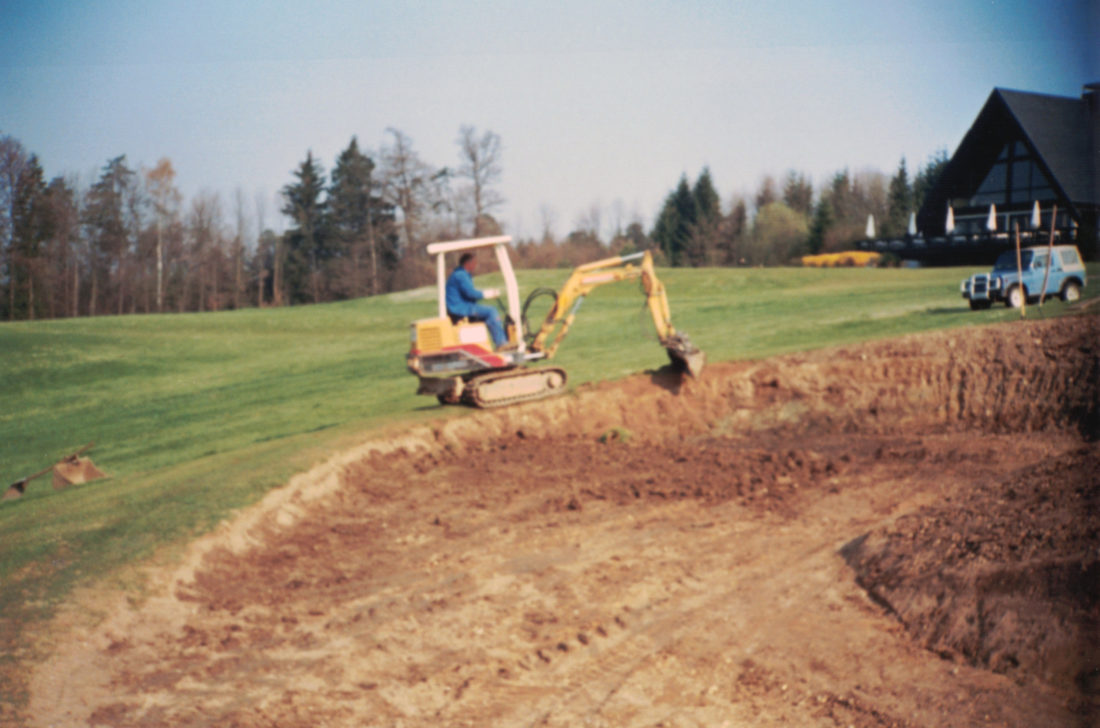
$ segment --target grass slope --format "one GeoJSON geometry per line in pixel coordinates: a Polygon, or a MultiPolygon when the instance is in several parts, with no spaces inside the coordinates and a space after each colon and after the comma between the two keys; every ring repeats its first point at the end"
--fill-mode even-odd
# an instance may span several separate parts
{"type": "MultiPolygon", "coordinates": [[[[117,574],[167,545],[183,543],[333,451],[362,439],[364,431],[441,416],[462,416],[462,408],[439,408],[433,399],[414,396],[415,381],[404,369],[409,321],[435,315],[434,288],[347,302],[294,308],[180,315],[108,317],[0,324],[0,488],[93,440],[96,465],[113,476],[107,481],[54,493],[48,476],[32,483],[21,500],[0,503],[0,651],[9,664],[26,655],[25,629],[45,619],[74,586],[117,574]]],[[[987,312],[969,312],[957,286],[970,270],[766,269],[662,270],[677,328],[687,331],[712,361],[751,358],[939,328],[980,325],[1019,317],[1001,306],[987,312]]],[[[663,366],[666,360],[642,311],[642,296],[635,284],[600,288],[587,299],[556,361],[570,372],[570,386],[663,366]]],[[[521,271],[521,291],[562,285],[568,271],[521,271]]],[[[17,684],[0,687],[0,703],[21,702],[17,684]]],[[[1065,307],[1058,300],[1044,305],[1043,316],[1061,315],[1065,307]]],[[[478,278],[481,285],[500,285],[498,274],[478,278]]],[[[1094,282],[1085,295],[1097,295],[1094,282]]]]}

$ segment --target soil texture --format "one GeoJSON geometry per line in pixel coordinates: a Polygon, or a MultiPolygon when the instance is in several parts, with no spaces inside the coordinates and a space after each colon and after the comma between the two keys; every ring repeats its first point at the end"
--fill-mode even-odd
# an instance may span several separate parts
{"type": "Polygon", "coordinates": [[[60,617],[53,656],[32,675],[29,720],[34,725],[171,726],[1088,726],[1100,722],[1100,443],[1100,317],[1091,315],[924,335],[758,361],[712,365],[695,381],[661,370],[537,403],[443,420],[373,441],[307,472],[192,547],[183,565],[151,576],[152,594],[134,606],[122,600],[100,621],[60,617]]]}

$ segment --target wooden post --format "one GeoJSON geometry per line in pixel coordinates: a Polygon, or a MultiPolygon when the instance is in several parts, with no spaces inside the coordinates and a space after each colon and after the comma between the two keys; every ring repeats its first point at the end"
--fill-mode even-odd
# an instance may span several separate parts
{"type": "Polygon", "coordinates": [[[1054,238],[1054,229],[1057,212],[1057,205],[1055,204],[1052,209],[1052,213],[1049,238],[1048,247],[1048,253],[1041,294],[1040,293],[1039,305],[1040,311],[1045,298],[1045,294],[1048,282],[1050,270],[1052,263],[1052,250],[1054,238]]]}
{"type": "Polygon", "coordinates": [[[1023,283],[1022,276],[1021,247],[1020,240],[1019,224],[1017,220],[1015,224],[1015,236],[1016,254],[1018,274],[1018,280],[1017,284],[1021,294],[1021,318],[1026,318],[1026,302],[1027,294],[1023,283]]]}

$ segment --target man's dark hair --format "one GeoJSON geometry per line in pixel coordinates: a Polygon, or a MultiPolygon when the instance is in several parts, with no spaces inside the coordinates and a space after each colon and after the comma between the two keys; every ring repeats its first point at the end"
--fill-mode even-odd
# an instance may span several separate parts
{"type": "Polygon", "coordinates": [[[459,266],[465,267],[466,263],[475,258],[475,254],[471,252],[466,252],[461,255],[459,262],[459,266]]]}

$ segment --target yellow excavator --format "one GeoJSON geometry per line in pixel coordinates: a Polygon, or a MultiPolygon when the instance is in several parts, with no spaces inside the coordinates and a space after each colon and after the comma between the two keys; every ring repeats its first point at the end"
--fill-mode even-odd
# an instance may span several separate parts
{"type": "Polygon", "coordinates": [[[695,378],[701,373],[706,358],[685,333],[674,330],[664,287],[656,275],[650,251],[605,259],[577,267],[558,293],[548,288],[535,289],[520,307],[519,290],[508,253],[511,236],[489,237],[433,243],[426,248],[436,258],[438,317],[418,320],[411,324],[411,346],[407,358],[408,369],[419,378],[418,394],[435,395],[442,404],[462,403],[485,408],[535,400],[563,392],[567,377],[563,368],[537,365],[552,358],[573,323],[578,309],[587,294],[602,284],[639,279],[661,345],[665,347],[673,366],[695,378]],[[493,249],[504,281],[504,322],[508,343],[495,350],[485,323],[452,316],[446,311],[445,292],[447,273],[445,255],[487,248],[493,249]],[[553,297],[553,304],[539,328],[529,327],[526,314],[533,301],[544,296],[553,297]]]}

